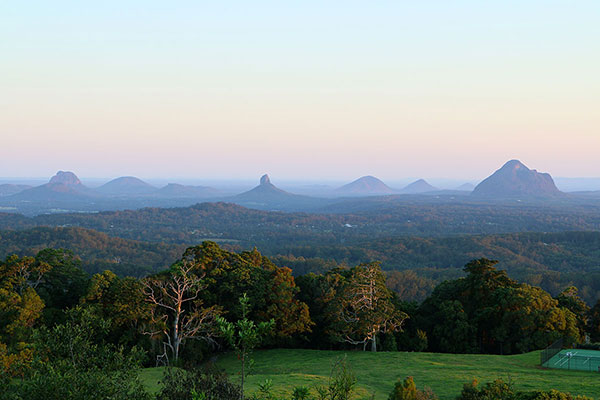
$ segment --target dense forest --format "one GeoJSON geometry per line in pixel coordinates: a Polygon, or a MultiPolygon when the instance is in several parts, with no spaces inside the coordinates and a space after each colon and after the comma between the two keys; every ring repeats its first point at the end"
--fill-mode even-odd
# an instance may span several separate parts
{"type": "MultiPolygon", "coordinates": [[[[578,286],[581,297],[589,304],[594,304],[600,291],[600,232],[529,233],[489,235],[464,235],[421,237],[399,236],[347,241],[343,244],[329,244],[321,242],[318,235],[311,241],[306,237],[305,244],[290,238],[287,242],[270,241],[270,236],[257,238],[256,247],[278,265],[291,268],[295,277],[312,272],[322,273],[338,265],[350,265],[379,261],[388,275],[388,283],[403,300],[421,300],[432,291],[435,284],[447,279],[453,279],[463,275],[462,267],[471,259],[489,257],[500,261],[500,266],[516,279],[540,287],[555,295],[568,286],[578,286]]],[[[87,273],[96,273],[108,269],[119,275],[140,277],[163,269],[174,262],[185,248],[184,244],[139,241],[110,236],[105,233],[77,227],[38,227],[14,231],[0,231],[0,258],[11,254],[32,255],[45,247],[70,249],[81,258],[81,266],[87,273]]],[[[245,240],[235,241],[218,241],[226,249],[238,251],[252,248],[245,240]]]]}
{"type": "Polygon", "coordinates": [[[110,270],[121,276],[130,276],[141,277],[161,270],[175,261],[186,247],[181,245],[143,242],[123,239],[92,230],[80,228],[60,228],[39,227],[18,231],[0,231],[0,259],[12,254],[23,256],[33,256],[39,251],[46,248],[65,249],[73,251],[80,258],[82,270],[92,274],[106,270],[110,270]]]}
{"type": "Polygon", "coordinates": [[[113,211],[109,212],[41,215],[31,218],[14,214],[0,214],[0,229],[22,229],[37,226],[77,226],[96,230],[127,239],[183,244],[194,244],[204,239],[240,241],[245,246],[261,246],[271,244],[279,247],[283,244],[301,243],[343,244],[347,242],[398,236],[444,236],[458,234],[489,234],[526,232],[600,231],[600,205],[573,205],[568,207],[547,205],[468,203],[398,203],[386,208],[350,213],[308,214],[253,210],[227,203],[204,203],[182,208],[148,208],[132,211],[113,211]]]}

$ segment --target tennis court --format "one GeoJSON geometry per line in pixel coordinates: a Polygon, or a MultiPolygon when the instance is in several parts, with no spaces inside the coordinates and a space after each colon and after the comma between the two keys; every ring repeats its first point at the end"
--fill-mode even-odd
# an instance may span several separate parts
{"type": "Polygon", "coordinates": [[[600,351],[576,349],[564,349],[559,352],[542,364],[543,367],[559,369],[578,370],[600,372],[600,351]]]}

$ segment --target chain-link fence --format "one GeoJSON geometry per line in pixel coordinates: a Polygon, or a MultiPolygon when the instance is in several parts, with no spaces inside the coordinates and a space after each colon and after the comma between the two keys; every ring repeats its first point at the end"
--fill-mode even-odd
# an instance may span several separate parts
{"type": "Polygon", "coordinates": [[[596,372],[600,372],[600,351],[573,349],[567,349],[561,351],[547,361],[545,366],[550,368],[596,372]]]}
{"type": "Polygon", "coordinates": [[[561,351],[563,347],[563,339],[561,338],[553,343],[541,352],[541,366],[544,366],[549,367],[549,365],[546,365],[550,359],[551,359],[556,355],[561,352],[561,351]]]}

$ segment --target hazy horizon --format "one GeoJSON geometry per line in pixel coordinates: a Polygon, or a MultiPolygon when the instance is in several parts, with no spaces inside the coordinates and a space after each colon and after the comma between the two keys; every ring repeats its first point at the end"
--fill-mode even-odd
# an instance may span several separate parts
{"type": "MultiPolygon", "coordinates": [[[[248,178],[231,177],[227,178],[201,177],[151,177],[137,176],[135,177],[157,187],[163,186],[172,183],[191,185],[201,185],[212,186],[233,191],[243,188],[250,189],[259,183],[259,176],[248,178]]],[[[324,190],[336,188],[355,180],[363,176],[346,179],[340,178],[322,179],[324,178],[306,176],[302,179],[290,179],[269,174],[274,184],[285,189],[303,189],[307,190],[322,185],[324,190]]],[[[469,183],[476,185],[488,176],[479,179],[432,177],[416,177],[398,177],[390,179],[382,179],[387,185],[395,189],[399,189],[419,179],[424,179],[435,187],[442,189],[455,189],[459,186],[469,183]]],[[[579,191],[600,190],[600,177],[561,177],[552,176],[559,189],[563,191],[579,191]]],[[[15,184],[26,184],[35,186],[47,183],[51,176],[45,177],[0,177],[0,184],[10,183],[15,184]]],[[[77,174],[83,184],[93,188],[98,187],[114,179],[132,175],[121,175],[110,177],[88,177],[78,175],[76,171],[69,171],[77,174]]]]}
{"type": "Polygon", "coordinates": [[[49,177],[59,170],[71,170],[81,177],[114,177],[129,175],[150,179],[230,179],[255,180],[266,171],[276,180],[321,180],[348,181],[371,174],[387,182],[416,177],[479,181],[510,159],[518,158],[529,167],[559,177],[600,177],[600,163],[596,161],[600,140],[600,52],[595,50],[600,39],[600,3],[592,1],[572,2],[534,0],[526,3],[511,1],[494,4],[471,1],[399,4],[327,3],[222,2],[205,4],[183,0],[177,7],[158,1],[84,3],[31,1],[0,4],[0,48],[4,56],[0,68],[0,175],[8,177],[49,177]]]}

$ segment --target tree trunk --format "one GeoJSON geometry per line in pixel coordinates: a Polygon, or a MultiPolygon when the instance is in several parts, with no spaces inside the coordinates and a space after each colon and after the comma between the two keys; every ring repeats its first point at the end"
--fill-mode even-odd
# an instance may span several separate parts
{"type": "Polygon", "coordinates": [[[241,400],[244,400],[244,392],[245,374],[245,355],[246,354],[242,353],[242,359],[241,378],[241,400]]]}
{"type": "Polygon", "coordinates": [[[376,352],[377,350],[376,339],[376,335],[374,335],[372,341],[371,346],[371,350],[372,352],[376,352]]]}
{"type": "Polygon", "coordinates": [[[177,363],[179,355],[179,353],[180,341],[176,338],[174,341],[174,357],[175,363],[177,363]]]}
{"type": "Polygon", "coordinates": [[[179,322],[179,312],[175,317],[173,324],[173,342],[174,360],[176,364],[178,360],[179,350],[180,341],[179,334],[178,326],[179,322]]]}

